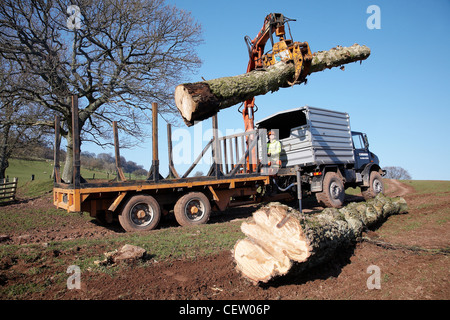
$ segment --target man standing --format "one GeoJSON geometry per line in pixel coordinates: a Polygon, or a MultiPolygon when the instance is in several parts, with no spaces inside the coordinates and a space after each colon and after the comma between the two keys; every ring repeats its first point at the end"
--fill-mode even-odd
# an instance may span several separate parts
{"type": "Polygon", "coordinates": [[[270,170],[270,174],[276,174],[281,165],[280,157],[281,149],[281,144],[277,139],[276,141],[275,132],[271,129],[268,133],[269,138],[269,142],[267,146],[269,161],[270,170]]]}

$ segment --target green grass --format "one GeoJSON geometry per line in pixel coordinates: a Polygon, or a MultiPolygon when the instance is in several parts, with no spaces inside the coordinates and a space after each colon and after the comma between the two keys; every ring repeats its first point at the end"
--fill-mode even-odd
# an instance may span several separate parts
{"type": "MultiPolygon", "coordinates": [[[[155,230],[145,233],[126,233],[98,239],[88,238],[57,242],[50,242],[52,248],[62,251],[70,249],[77,246],[85,246],[89,248],[96,247],[103,247],[105,252],[120,248],[123,244],[130,244],[142,247],[148,251],[146,252],[157,260],[167,260],[183,258],[194,259],[198,257],[209,255],[224,250],[231,250],[237,240],[243,238],[240,228],[240,222],[210,224],[194,227],[173,227],[155,230]]],[[[91,259],[103,259],[103,256],[96,255],[91,259]]]]}
{"type": "Polygon", "coordinates": [[[57,227],[61,225],[61,223],[75,223],[77,219],[90,220],[89,214],[87,213],[79,214],[81,213],[73,213],[54,207],[52,203],[48,203],[48,208],[40,208],[36,209],[31,206],[27,206],[23,207],[19,210],[9,210],[8,207],[0,207],[0,233],[4,233],[7,234],[14,231],[15,232],[25,233],[37,229],[47,229],[57,227]]]}
{"type": "Polygon", "coordinates": [[[401,180],[401,182],[410,185],[415,189],[414,195],[418,200],[422,196],[432,200],[424,202],[422,201],[414,205],[409,204],[410,210],[409,214],[402,216],[398,216],[390,218],[383,224],[383,228],[376,231],[382,237],[396,236],[401,235],[406,238],[414,238],[418,232],[424,232],[424,230],[432,230],[429,232],[437,232],[450,221],[450,208],[443,207],[450,191],[450,181],[416,180],[401,180]]]}
{"type": "MultiPolygon", "coordinates": [[[[225,249],[231,249],[237,239],[242,238],[242,234],[240,230],[240,223],[226,223],[222,224],[210,224],[197,227],[169,228],[157,230],[147,233],[125,233],[97,239],[89,238],[70,241],[52,242],[52,248],[59,250],[66,250],[73,247],[85,245],[89,247],[105,247],[104,251],[111,251],[126,243],[137,245],[144,248],[157,259],[176,259],[182,257],[194,258],[198,256],[207,255],[225,249]]],[[[7,234],[12,231],[22,233],[35,229],[44,230],[57,227],[62,224],[68,224],[77,223],[77,219],[91,219],[88,214],[69,213],[63,210],[54,208],[50,202],[48,208],[37,208],[30,206],[25,206],[19,211],[0,209],[0,232],[7,234]]],[[[10,177],[15,176],[19,178],[21,193],[27,198],[33,198],[52,191],[53,183],[50,178],[52,163],[44,160],[40,161],[31,161],[16,159],[11,159],[7,173],[10,177]],[[35,174],[35,180],[31,181],[31,174],[35,174]]],[[[93,171],[84,170],[84,176],[88,176],[93,171]]],[[[102,258],[97,255],[86,260],[98,259],[102,258]]],[[[102,178],[101,174],[96,173],[96,177],[102,178]]]]}
{"type": "MultiPolygon", "coordinates": [[[[47,286],[60,287],[62,292],[66,291],[65,282],[68,276],[64,273],[68,265],[78,265],[83,272],[104,273],[113,277],[123,272],[127,265],[107,266],[95,264],[95,261],[101,261],[105,259],[104,253],[119,249],[125,244],[137,245],[145,249],[149,259],[137,262],[140,267],[151,267],[155,261],[163,261],[170,262],[179,259],[187,259],[192,260],[226,250],[231,250],[238,239],[244,238],[240,230],[240,220],[231,222],[210,224],[192,227],[171,227],[155,230],[145,233],[117,233],[109,236],[98,238],[79,238],[71,240],[55,241],[48,241],[45,246],[40,243],[26,244],[12,244],[0,246],[0,261],[10,261],[15,265],[27,265],[27,272],[15,275],[21,279],[30,279],[26,281],[20,280],[4,287],[0,286],[0,296],[9,299],[25,299],[32,293],[38,293],[47,290],[47,286]],[[49,270],[55,275],[50,278],[46,276],[47,281],[42,281],[44,272],[48,274],[49,270]]],[[[56,227],[62,223],[69,225],[76,223],[73,219],[80,219],[79,215],[52,208],[34,211],[30,209],[20,213],[11,213],[7,216],[3,216],[0,209],[0,233],[7,233],[12,230],[27,233],[27,230],[36,229],[45,230],[49,228],[56,227]]],[[[90,219],[86,213],[82,218],[90,219]]]]}
{"type": "Polygon", "coordinates": [[[53,188],[53,181],[51,180],[37,180],[33,181],[27,181],[26,183],[19,187],[19,190],[18,195],[22,198],[35,198],[51,192],[53,188]]]}
{"type": "MultiPolygon", "coordinates": [[[[169,262],[178,259],[187,259],[194,260],[200,257],[210,255],[225,250],[231,250],[238,239],[243,238],[239,222],[211,224],[194,227],[175,227],[157,230],[146,233],[127,233],[100,238],[81,238],[63,241],[51,241],[45,247],[40,244],[16,245],[0,246],[0,260],[6,257],[12,257],[18,263],[26,263],[30,265],[29,272],[33,274],[40,274],[39,266],[45,265],[52,268],[67,268],[67,257],[72,257],[69,264],[74,264],[80,267],[82,271],[88,270],[94,272],[106,273],[113,275],[120,271],[124,266],[98,266],[95,261],[105,259],[104,253],[118,249],[125,244],[136,245],[146,249],[148,256],[152,258],[150,262],[144,261],[139,263],[144,265],[153,263],[155,261],[165,261],[169,262]],[[60,253],[57,257],[53,256],[55,251],[60,253]]],[[[18,287],[17,292],[9,293],[14,296],[21,295],[24,288],[18,287]]]]}
{"type": "Polygon", "coordinates": [[[450,192],[450,181],[430,180],[402,180],[401,182],[405,183],[412,186],[416,191],[418,194],[422,194],[429,193],[438,194],[446,192],[450,192]]]}
{"type": "MultiPolygon", "coordinates": [[[[398,180],[401,182],[409,185],[413,187],[416,191],[416,193],[421,194],[429,193],[438,194],[448,192],[450,192],[450,181],[420,180],[398,180]]],[[[358,187],[355,188],[347,188],[345,191],[346,194],[353,195],[358,195],[362,190],[358,187]]],[[[389,191],[390,185],[385,183],[386,191],[389,191]]]]}
{"type": "Polygon", "coordinates": [[[346,194],[351,195],[357,195],[361,193],[361,191],[360,187],[355,187],[357,188],[347,188],[345,191],[346,194]]]}
{"type": "MultiPolygon", "coordinates": [[[[22,192],[22,196],[30,198],[42,195],[44,193],[51,190],[53,182],[52,178],[53,166],[53,162],[49,160],[35,160],[13,159],[9,159],[9,166],[6,171],[6,175],[9,176],[10,180],[14,177],[18,177],[18,187],[22,192]],[[32,175],[34,175],[34,181],[32,181],[32,175]]],[[[110,179],[110,180],[115,178],[115,174],[109,174],[106,172],[91,170],[81,167],[81,174],[87,181],[94,178],[103,180],[110,179]]],[[[128,179],[134,180],[145,179],[146,177],[127,174],[126,172],[125,177],[128,179]]],[[[61,173],[63,169],[61,168],[61,173]]]]}
{"type": "Polygon", "coordinates": [[[11,179],[15,177],[19,178],[18,183],[19,187],[23,187],[26,183],[31,181],[31,177],[33,174],[36,181],[52,181],[51,176],[53,169],[53,162],[45,160],[33,160],[13,159],[9,159],[9,166],[6,170],[6,175],[11,179]]]}

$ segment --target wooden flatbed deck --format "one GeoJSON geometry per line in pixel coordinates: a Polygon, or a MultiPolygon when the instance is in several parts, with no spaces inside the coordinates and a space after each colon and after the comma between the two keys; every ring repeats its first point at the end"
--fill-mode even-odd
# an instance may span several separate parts
{"type": "Polygon", "coordinates": [[[104,210],[115,211],[125,197],[129,195],[140,193],[152,195],[158,198],[165,198],[163,203],[168,201],[168,198],[176,198],[185,192],[197,190],[211,195],[211,199],[217,202],[220,209],[224,208],[226,201],[223,197],[231,197],[240,195],[244,196],[253,194],[256,190],[256,186],[270,184],[269,176],[263,176],[259,174],[244,174],[246,175],[230,178],[225,176],[218,179],[214,177],[197,177],[174,179],[161,180],[157,182],[146,180],[121,181],[86,183],[81,184],[80,188],[74,188],[73,184],[56,183],[53,190],[54,195],[53,200],[55,206],[65,209],[70,212],[89,211],[93,217],[97,211],[104,210]],[[168,196],[169,193],[174,196],[168,196]]]}

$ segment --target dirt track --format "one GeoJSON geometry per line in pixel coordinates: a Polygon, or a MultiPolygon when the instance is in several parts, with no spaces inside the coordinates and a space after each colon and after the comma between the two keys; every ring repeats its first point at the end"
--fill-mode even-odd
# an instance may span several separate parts
{"type": "MultiPolygon", "coordinates": [[[[388,188],[386,192],[388,196],[402,196],[407,200],[410,210],[409,214],[390,217],[379,229],[369,232],[365,237],[393,244],[390,248],[377,245],[369,241],[363,241],[348,249],[341,251],[334,260],[299,277],[286,276],[261,286],[255,286],[244,279],[235,271],[230,251],[224,251],[201,258],[153,262],[144,266],[136,264],[124,267],[122,271],[113,275],[96,272],[82,272],[81,290],[61,290],[60,286],[48,286],[48,291],[27,293],[26,299],[293,299],[450,299],[448,251],[441,251],[436,253],[435,249],[448,249],[450,243],[449,222],[446,217],[439,217],[440,213],[450,207],[450,196],[448,192],[436,198],[433,194],[415,195],[412,187],[396,181],[387,181],[388,188]],[[367,283],[368,276],[367,268],[372,265],[379,266],[381,273],[381,289],[368,290],[367,283]],[[414,245],[429,251],[414,251],[414,245]],[[442,223],[433,223],[441,218],[442,223]]],[[[118,229],[107,229],[80,218],[78,227],[65,225],[57,229],[41,230],[26,235],[10,234],[10,243],[44,243],[48,241],[78,238],[110,236],[122,232],[118,229]]],[[[26,280],[19,277],[13,279],[11,268],[17,275],[20,271],[25,275],[33,263],[18,263],[14,265],[5,258],[0,262],[0,287],[26,280]]],[[[47,281],[56,275],[53,268],[41,268],[40,273],[33,276],[34,281],[47,281]]],[[[30,203],[15,204],[17,210],[27,207],[30,203]]],[[[67,262],[71,261],[70,251],[67,255],[67,262]]],[[[2,297],[0,292],[0,298],[8,300],[12,297],[2,297]]],[[[349,200],[359,200],[356,195],[349,200]]],[[[39,198],[34,205],[39,207],[39,198]]],[[[76,249],[71,255],[77,255],[76,249]]]]}

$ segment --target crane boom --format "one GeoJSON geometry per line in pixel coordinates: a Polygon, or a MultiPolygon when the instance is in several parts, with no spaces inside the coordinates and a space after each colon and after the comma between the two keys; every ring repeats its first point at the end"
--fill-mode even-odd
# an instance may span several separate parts
{"type": "MultiPolygon", "coordinates": [[[[292,61],[295,65],[295,75],[293,81],[288,84],[292,86],[297,83],[306,82],[306,77],[308,74],[312,56],[309,46],[307,42],[293,42],[291,34],[291,39],[285,39],[285,23],[289,27],[288,22],[296,20],[285,17],[282,13],[270,13],[265,18],[263,26],[256,37],[252,40],[247,36],[244,38],[248,47],[249,57],[249,61],[247,69],[247,73],[256,69],[260,69],[271,66],[280,61],[287,62],[292,61]],[[272,46],[272,52],[264,53],[265,45],[270,38],[272,46]],[[280,40],[274,44],[273,36],[273,32],[280,40]]],[[[244,101],[244,105],[242,112],[246,132],[254,130],[255,97],[244,101]]],[[[256,164],[256,153],[253,151],[251,156],[254,161],[252,163],[256,164]]],[[[248,168],[251,170],[256,168],[248,168]]]]}
{"type": "MultiPolygon", "coordinates": [[[[263,26],[256,37],[252,40],[247,36],[244,38],[247,44],[249,55],[249,62],[247,68],[247,73],[257,69],[268,67],[280,61],[286,62],[291,61],[295,64],[296,73],[293,81],[289,83],[291,85],[302,82],[306,82],[306,76],[308,73],[312,58],[311,52],[307,42],[293,42],[293,39],[285,39],[285,25],[289,27],[288,22],[297,20],[288,18],[280,13],[270,13],[265,18],[263,26]],[[265,45],[269,39],[271,39],[272,49],[271,53],[264,53],[265,45]],[[279,38],[278,42],[274,44],[273,33],[279,38]]],[[[254,115],[255,99],[254,97],[245,101],[242,112],[244,120],[245,131],[250,131],[254,129],[254,115]]]]}

